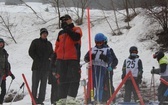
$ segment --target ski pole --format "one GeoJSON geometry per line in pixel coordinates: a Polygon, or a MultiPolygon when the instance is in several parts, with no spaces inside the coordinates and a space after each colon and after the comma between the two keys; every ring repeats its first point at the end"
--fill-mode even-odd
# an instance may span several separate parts
{"type": "Polygon", "coordinates": [[[84,65],[90,62],[85,62],[82,64],[80,64],[80,68],[84,65]]]}
{"type": "Polygon", "coordinates": [[[110,96],[111,98],[112,93],[111,86],[111,82],[110,75],[110,71],[108,71],[109,82],[109,86],[110,96]]]}
{"type": "Polygon", "coordinates": [[[13,83],[13,79],[12,79],[9,85],[8,89],[6,93],[8,93],[12,83],[13,83]]]}
{"type": "Polygon", "coordinates": [[[19,89],[13,98],[13,100],[12,100],[10,105],[12,105],[13,102],[19,93],[19,92],[22,88],[24,86],[24,82],[23,82],[19,89]]]}

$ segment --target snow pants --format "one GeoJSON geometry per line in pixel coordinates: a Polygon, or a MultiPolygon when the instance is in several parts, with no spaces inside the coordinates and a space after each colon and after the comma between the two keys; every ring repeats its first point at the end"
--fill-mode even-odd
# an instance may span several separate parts
{"type": "MultiPolygon", "coordinates": [[[[130,102],[131,100],[131,95],[133,91],[134,97],[134,101],[136,102],[138,99],[138,97],[135,89],[131,80],[129,79],[128,79],[125,84],[125,89],[124,102],[130,102]]],[[[136,83],[139,89],[138,79],[136,78],[134,78],[136,83]]]]}
{"type": "Polygon", "coordinates": [[[0,100],[0,104],[3,104],[5,93],[6,95],[6,80],[2,80],[1,85],[1,89],[0,100]]]}
{"type": "Polygon", "coordinates": [[[43,103],[44,99],[45,101],[46,88],[48,76],[48,71],[39,71],[36,70],[32,71],[32,94],[37,104],[38,103],[43,103]],[[39,92],[37,92],[38,88],[39,87],[39,92]],[[40,87],[38,86],[40,85],[40,87]]]}
{"type": "Polygon", "coordinates": [[[94,64],[93,69],[93,82],[95,90],[94,88],[94,90],[95,100],[99,102],[102,102],[104,89],[104,80],[105,74],[107,70],[104,68],[106,67],[96,66],[94,64]]]}
{"type": "Polygon", "coordinates": [[[56,65],[57,74],[58,90],[58,98],[61,99],[66,98],[68,96],[74,97],[74,99],[77,95],[78,90],[79,86],[79,85],[81,74],[80,68],[79,61],[75,60],[57,60],[56,63],[57,67],[56,65]]]}
{"type": "MultiPolygon", "coordinates": [[[[114,93],[115,89],[113,85],[113,71],[108,72],[110,71],[106,71],[104,82],[104,87],[103,98],[103,102],[107,102],[112,95],[114,93]],[[110,72],[110,76],[109,74],[110,72]],[[110,89],[111,89],[111,90],[110,91],[110,89]],[[110,94],[110,92],[111,92],[111,93],[110,94]]],[[[113,101],[115,104],[115,99],[113,101]]]]}
{"type": "MultiPolygon", "coordinates": [[[[165,99],[164,94],[168,88],[168,86],[162,83],[161,82],[158,88],[158,101],[168,101],[168,97],[167,96],[165,99]]],[[[160,77],[162,78],[168,82],[168,77],[166,76],[164,77],[160,77]]]]}

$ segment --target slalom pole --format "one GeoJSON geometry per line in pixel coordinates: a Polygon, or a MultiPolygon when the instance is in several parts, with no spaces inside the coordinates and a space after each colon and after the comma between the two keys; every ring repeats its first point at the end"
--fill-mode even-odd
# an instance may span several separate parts
{"type": "Polygon", "coordinates": [[[89,76],[88,74],[89,78],[90,92],[91,101],[94,101],[94,95],[93,91],[94,93],[93,88],[93,84],[92,71],[92,61],[91,48],[91,38],[90,25],[90,10],[91,9],[87,8],[87,12],[88,26],[88,30],[89,44],[89,57],[90,61],[89,66],[90,67],[88,72],[89,76]]]}
{"type": "Polygon", "coordinates": [[[32,100],[33,105],[36,105],[36,103],[31,91],[27,82],[26,78],[24,74],[22,74],[22,76],[26,85],[27,88],[30,96],[32,100]]]}

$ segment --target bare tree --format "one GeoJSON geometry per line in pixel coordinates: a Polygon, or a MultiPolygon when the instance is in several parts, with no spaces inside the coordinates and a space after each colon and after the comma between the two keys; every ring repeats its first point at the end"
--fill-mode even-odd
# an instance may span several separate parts
{"type": "MultiPolygon", "coordinates": [[[[61,14],[60,11],[60,1],[58,0],[52,0],[51,5],[52,3],[52,5],[55,9],[56,14],[58,14],[58,18],[60,19],[61,14]]],[[[59,28],[61,28],[60,20],[59,19],[58,22],[59,28]]]]}
{"type": "MultiPolygon", "coordinates": [[[[78,1],[72,0],[73,6],[76,7],[75,10],[71,10],[68,8],[69,9],[65,8],[67,9],[67,12],[70,11],[74,13],[77,17],[77,20],[76,18],[75,23],[79,24],[77,25],[82,25],[83,24],[83,20],[86,7],[88,7],[88,6],[90,2],[90,0],[82,0],[78,1]]],[[[64,3],[65,5],[65,2],[64,3]]],[[[66,4],[65,6],[66,7],[66,4]]]]}
{"type": "Polygon", "coordinates": [[[149,12],[148,11],[149,14],[148,15],[150,16],[158,22],[161,26],[164,32],[168,33],[168,1],[166,0],[156,0],[158,6],[156,7],[157,6],[153,7],[154,6],[150,7],[146,7],[146,8],[149,12]]]}
{"type": "Polygon", "coordinates": [[[117,27],[118,33],[116,34],[120,35],[123,33],[121,32],[118,24],[118,22],[116,13],[116,9],[115,9],[113,0],[111,0],[111,4],[112,6],[115,19],[115,22],[117,27]]]}
{"type": "Polygon", "coordinates": [[[17,43],[14,37],[13,36],[13,35],[10,28],[11,28],[12,25],[11,25],[9,21],[9,17],[5,17],[5,19],[1,14],[0,17],[1,21],[2,19],[2,24],[4,28],[5,26],[5,30],[6,28],[9,33],[11,37],[10,38],[16,43],[17,43]]]}
{"type": "Polygon", "coordinates": [[[20,0],[20,1],[33,11],[34,14],[45,23],[47,22],[40,16],[38,14],[34,9],[25,2],[22,0],[20,0]]]}

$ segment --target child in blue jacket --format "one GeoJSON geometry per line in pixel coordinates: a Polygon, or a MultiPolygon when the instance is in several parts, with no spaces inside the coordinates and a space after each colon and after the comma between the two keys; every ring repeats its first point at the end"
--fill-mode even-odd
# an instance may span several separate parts
{"type": "MultiPolygon", "coordinates": [[[[112,71],[111,65],[112,61],[112,58],[111,53],[109,48],[104,45],[104,34],[100,33],[99,33],[97,34],[96,34],[95,38],[95,42],[96,46],[91,49],[92,59],[92,74],[93,74],[92,76],[94,88],[94,98],[97,103],[101,104],[102,102],[103,95],[104,89],[104,84],[105,74],[107,70],[112,71]]],[[[89,62],[90,61],[89,58],[89,51],[88,51],[84,58],[85,62],[89,62]]]]}

